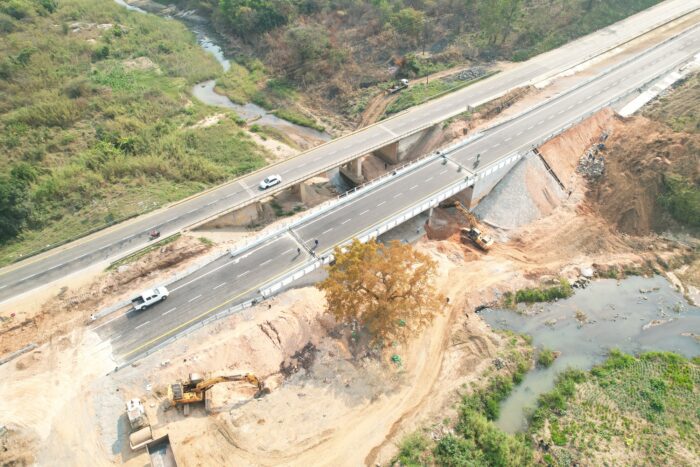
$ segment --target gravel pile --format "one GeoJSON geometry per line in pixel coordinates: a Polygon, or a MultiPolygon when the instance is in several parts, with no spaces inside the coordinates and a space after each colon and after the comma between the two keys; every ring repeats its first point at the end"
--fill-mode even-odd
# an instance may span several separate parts
{"type": "Polygon", "coordinates": [[[467,81],[479,78],[487,74],[487,72],[484,68],[480,67],[474,67],[462,71],[458,73],[447,78],[447,81],[467,81]]]}

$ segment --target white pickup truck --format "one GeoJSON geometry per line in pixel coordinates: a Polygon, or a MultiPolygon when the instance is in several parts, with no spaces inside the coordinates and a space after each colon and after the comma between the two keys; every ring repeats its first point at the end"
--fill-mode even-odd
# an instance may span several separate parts
{"type": "Polygon", "coordinates": [[[164,300],[168,297],[169,293],[166,287],[160,286],[153,289],[146,290],[132,300],[132,304],[134,309],[138,311],[143,310],[148,307],[156,303],[164,300]]]}

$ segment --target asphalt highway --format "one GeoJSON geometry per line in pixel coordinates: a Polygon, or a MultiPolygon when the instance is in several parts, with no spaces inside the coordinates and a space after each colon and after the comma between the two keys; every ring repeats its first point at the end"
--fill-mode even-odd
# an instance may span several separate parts
{"type": "Polygon", "coordinates": [[[641,13],[557,49],[541,55],[499,74],[344,137],[339,138],[286,161],[274,165],[169,207],[110,228],[65,246],[7,267],[0,271],[0,300],[5,300],[61,278],[101,261],[117,258],[148,244],[148,232],[156,228],[165,236],[220,213],[255,201],[274,192],[398,140],[403,136],[423,129],[501,95],[511,89],[559,73],[615,46],[630,40],[654,26],[670,21],[700,8],[700,0],[670,0],[641,13]],[[270,174],[281,174],[284,183],[264,193],[256,189],[260,180],[270,174]]]}
{"type": "Polygon", "coordinates": [[[334,247],[378,225],[400,212],[431,198],[438,192],[489,166],[517,152],[527,151],[536,142],[612,100],[647,83],[652,77],[677,67],[700,50],[700,27],[695,29],[570,92],[553,99],[536,109],[488,131],[481,137],[449,154],[447,160],[438,159],[365,191],[335,208],[296,227],[291,234],[287,233],[235,258],[224,257],[172,286],[172,293],[167,301],[141,313],[132,313],[114,318],[97,329],[101,337],[112,342],[113,352],[117,361],[126,361],[155,346],[184,329],[229,306],[239,303],[256,294],[259,289],[302,265],[311,258],[309,250],[319,241],[314,253],[319,256],[327,255],[334,247]],[[481,154],[480,167],[474,169],[476,154],[481,154]]]}

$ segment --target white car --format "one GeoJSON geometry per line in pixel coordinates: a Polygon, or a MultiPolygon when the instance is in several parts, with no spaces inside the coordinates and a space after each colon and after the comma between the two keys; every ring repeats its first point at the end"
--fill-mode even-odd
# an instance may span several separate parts
{"type": "Polygon", "coordinates": [[[166,287],[160,286],[153,289],[146,290],[136,297],[132,299],[132,305],[135,310],[140,311],[158,302],[166,300],[169,294],[169,292],[166,287]]]}
{"type": "Polygon", "coordinates": [[[280,175],[270,175],[264,179],[260,182],[259,186],[261,190],[264,190],[271,187],[281,183],[282,179],[280,175]]]}

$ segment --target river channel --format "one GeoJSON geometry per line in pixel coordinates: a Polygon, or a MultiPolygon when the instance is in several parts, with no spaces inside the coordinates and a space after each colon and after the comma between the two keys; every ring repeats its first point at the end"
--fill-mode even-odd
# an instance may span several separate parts
{"type": "Polygon", "coordinates": [[[604,361],[609,350],[615,348],[627,353],[636,354],[647,351],[672,351],[688,357],[700,355],[700,308],[688,304],[680,293],[676,291],[666,279],[660,276],[648,277],[631,277],[622,281],[603,279],[592,282],[586,289],[580,290],[571,298],[552,303],[520,307],[518,311],[495,309],[482,311],[482,316],[494,329],[505,329],[532,336],[534,346],[548,348],[562,353],[549,368],[537,368],[530,371],[501,406],[500,417],[496,423],[502,430],[513,433],[526,428],[527,410],[534,407],[539,396],[553,388],[556,375],[567,368],[588,369],[604,361]],[[584,324],[577,318],[577,310],[581,319],[585,315],[584,324]]]}
{"type": "MultiPolygon", "coordinates": [[[[314,129],[295,124],[278,117],[259,106],[252,103],[242,105],[234,103],[227,97],[215,92],[215,79],[193,85],[192,95],[206,105],[233,110],[242,118],[250,122],[255,121],[257,125],[273,127],[288,134],[293,134],[307,141],[329,141],[332,137],[325,132],[318,131],[314,129]]],[[[231,68],[231,62],[220,45],[216,32],[211,30],[197,17],[189,12],[181,12],[174,18],[170,16],[164,16],[167,18],[180,21],[192,31],[202,49],[213,56],[226,72],[231,68]]],[[[145,14],[157,14],[154,9],[153,12],[135,5],[130,4],[123,0],[113,0],[118,4],[129,10],[145,14]]],[[[148,6],[149,2],[143,2],[144,7],[148,6]]],[[[161,4],[153,7],[162,8],[161,4]]]]}

